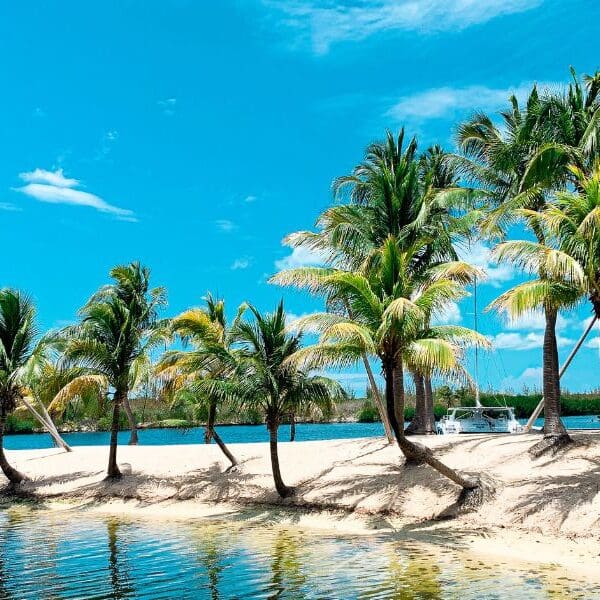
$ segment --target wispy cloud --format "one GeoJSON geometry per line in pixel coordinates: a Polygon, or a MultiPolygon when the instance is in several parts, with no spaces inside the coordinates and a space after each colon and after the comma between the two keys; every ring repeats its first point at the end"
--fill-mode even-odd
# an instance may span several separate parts
{"type": "MultiPolygon", "coordinates": [[[[442,87],[423,90],[410,95],[403,96],[386,111],[385,116],[400,122],[421,122],[433,119],[448,119],[469,113],[474,110],[491,111],[496,110],[506,105],[510,96],[514,95],[521,101],[525,98],[535,82],[523,82],[519,85],[502,88],[494,88],[481,85],[471,85],[463,87],[442,87]]],[[[560,82],[543,82],[537,84],[540,89],[560,87],[560,82]]]]}
{"type": "Polygon", "coordinates": [[[89,207],[104,213],[112,214],[121,220],[130,221],[136,221],[134,213],[130,210],[121,208],[110,204],[97,195],[75,188],[79,186],[79,180],[65,177],[62,169],[51,171],[37,168],[33,171],[21,173],[19,177],[28,184],[12,190],[22,193],[39,201],[47,203],[83,206],[89,207]]]}
{"type": "Polygon", "coordinates": [[[63,187],[68,188],[77,186],[79,184],[79,180],[72,178],[68,178],[64,176],[63,169],[58,169],[55,171],[49,171],[37,168],[33,171],[20,173],[19,178],[28,183],[37,183],[48,184],[57,187],[63,187]]]}
{"type": "Polygon", "coordinates": [[[244,198],[244,202],[248,203],[252,203],[256,201],[257,200],[257,196],[253,195],[249,195],[244,198]]]}
{"type": "Polygon", "coordinates": [[[435,315],[432,321],[433,325],[437,325],[456,324],[461,322],[462,318],[460,308],[458,304],[454,302],[450,302],[440,311],[435,315]]]}
{"type": "Polygon", "coordinates": [[[296,46],[309,47],[316,54],[325,54],[336,43],[346,41],[362,41],[377,34],[401,31],[417,31],[423,33],[461,30],[490,20],[501,15],[523,12],[540,5],[543,0],[362,0],[344,4],[334,0],[262,0],[264,4],[278,20],[279,24],[296,32],[296,46]]]}
{"type": "MultiPolygon", "coordinates": [[[[490,338],[495,349],[512,350],[520,351],[533,349],[542,347],[544,338],[543,334],[534,332],[525,333],[515,332],[500,332],[490,338]]],[[[557,345],[561,347],[574,344],[575,340],[563,336],[557,335],[557,345]]]]}
{"type": "Polygon", "coordinates": [[[0,210],[5,211],[9,211],[14,212],[23,210],[18,206],[11,203],[4,202],[0,202],[0,210]]]}
{"type": "Polygon", "coordinates": [[[279,270],[291,269],[306,266],[315,266],[323,264],[324,260],[322,256],[315,252],[302,247],[297,247],[293,249],[291,254],[281,259],[275,261],[275,267],[279,270]]]}
{"type": "Polygon", "coordinates": [[[509,376],[503,379],[501,383],[501,391],[505,392],[516,391],[521,391],[524,387],[538,389],[542,386],[543,369],[540,367],[528,367],[518,376],[509,376]]]}
{"type": "Polygon", "coordinates": [[[167,116],[172,116],[175,114],[177,102],[177,99],[172,97],[173,98],[168,98],[163,100],[159,100],[157,103],[162,109],[163,114],[167,116]]]}
{"type": "Polygon", "coordinates": [[[252,257],[244,257],[235,259],[230,268],[232,270],[243,270],[249,268],[252,264],[252,257]]]}
{"type": "Polygon", "coordinates": [[[216,226],[222,231],[227,233],[231,232],[237,228],[236,224],[231,221],[231,220],[224,219],[220,219],[216,221],[215,222],[216,226]]]}
{"type": "Polygon", "coordinates": [[[462,249],[458,252],[461,259],[481,269],[486,273],[486,277],[481,283],[486,283],[496,287],[500,287],[502,283],[509,281],[514,278],[514,272],[511,266],[504,263],[498,264],[492,260],[491,249],[483,243],[479,242],[471,245],[469,248],[462,249]]]}
{"type": "MultiPolygon", "coordinates": [[[[540,311],[533,311],[511,320],[506,324],[506,328],[510,330],[543,331],[546,325],[544,314],[540,311]]],[[[561,331],[565,329],[570,325],[570,321],[563,316],[559,314],[556,323],[556,330],[561,331]]]]}

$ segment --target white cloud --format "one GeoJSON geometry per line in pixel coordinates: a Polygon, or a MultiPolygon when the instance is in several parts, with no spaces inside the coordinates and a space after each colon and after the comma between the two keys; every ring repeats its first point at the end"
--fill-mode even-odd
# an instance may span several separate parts
{"type": "Polygon", "coordinates": [[[502,392],[507,392],[511,391],[516,392],[520,391],[525,387],[537,389],[540,389],[542,385],[543,369],[540,367],[528,367],[517,377],[513,376],[509,376],[503,379],[500,386],[502,392]]]}
{"type": "Polygon", "coordinates": [[[112,214],[121,220],[133,222],[137,220],[131,210],[121,208],[110,204],[100,197],[91,193],[73,188],[79,185],[79,180],[65,177],[62,168],[52,172],[37,168],[31,172],[20,173],[19,177],[28,183],[24,186],[12,189],[40,201],[53,204],[64,204],[90,207],[102,212],[112,214]]]}
{"type": "Polygon", "coordinates": [[[257,200],[257,196],[253,195],[249,195],[244,198],[244,202],[249,203],[255,202],[257,200]]]}
{"type": "Polygon", "coordinates": [[[464,248],[459,251],[459,258],[485,271],[487,277],[481,283],[487,283],[495,287],[500,287],[502,283],[512,280],[514,276],[514,271],[510,265],[503,263],[498,264],[492,260],[490,248],[481,242],[477,242],[468,248],[464,248]]]}
{"type": "Polygon", "coordinates": [[[232,270],[242,270],[246,269],[250,267],[252,263],[252,257],[245,257],[241,258],[235,259],[230,268],[232,270]]]}
{"type": "Polygon", "coordinates": [[[33,171],[20,173],[19,178],[28,183],[48,184],[57,187],[71,188],[77,186],[80,182],[76,179],[64,177],[63,169],[58,169],[55,171],[49,171],[37,168],[33,171]]]}
{"type": "Polygon", "coordinates": [[[290,255],[275,261],[275,265],[278,270],[290,269],[307,266],[316,266],[324,264],[324,257],[316,252],[303,247],[295,247],[290,255]]]}
{"type": "Polygon", "coordinates": [[[453,302],[449,302],[444,308],[444,309],[437,314],[432,321],[434,325],[438,325],[455,324],[461,322],[462,318],[460,308],[457,303],[453,302]]]}
{"type": "MultiPolygon", "coordinates": [[[[506,105],[508,98],[513,94],[521,100],[526,98],[534,82],[524,82],[517,86],[502,88],[492,88],[481,85],[472,85],[458,88],[450,87],[433,88],[403,97],[387,111],[386,115],[398,121],[415,120],[420,121],[439,118],[447,118],[475,110],[492,111],[506,105]]],[[[555,87],[561,84],[551,82],[538,84],[540,88],[555,87]]]]}
{"type": "MultiPolygon", "coordinates": [[[[493,336],[489,337],[495,349],[517,350],[515,351],[529,350],[542,347],[544,338],[543,334],[534,332],[526,333],[511,332],[511,333],[501,332],[493,336]]],[[[576,341],[569,338],[557,335],[557,343],[559,347],[573,345],[576,341]]]]}
{"type": "Polygon", "coordinates": [[[159,100],[157,103],[162,109],[164,115],[171,116],[175,114],[175,111],[177,102],[177,98],[168,98],[163,100],[159,100]]]}
{"type": "Polygon", "coordinates": [[[443,31],[455,31],[488,21],[500,15],[522,12],[540,5],[543,0],[364,0],[344,4],[335,0],[263,0],[263,4],[282,16],[279,23],[296,31],[301,45],[310,45],[316,54],[325,54],[333,44],[343,41],[361,41],[379,33],[398,31],[417,31],[423,33],[443,31]]]}
{"type": "Polygon", "coordinates": [[[236,229],[237,227],[232,221],[225,219],[220,219],[216,221],[215,220],[216,225],[221,231],[229,233],[236,229]]]}
{"type": "Polygon", "coordinates": [[[15,212],[23,210],[19,207],[11,203],[1,202],[0,203],[0,210],[3,211],[8,211],[15,212]]]}
{"type": "MultiPolygon", "coordinates": [[[[533,311],[523,315],[520,317],[509,321],[506,326],[508,330],[526,330],[543,331],[545,328],[545,318],[543,312],[539,311],[533,311]]],[[[556,329],[557,331],[561,331],[567,328],[570,324],[569,320],[559,314],[557,318],[556,329]]]]}

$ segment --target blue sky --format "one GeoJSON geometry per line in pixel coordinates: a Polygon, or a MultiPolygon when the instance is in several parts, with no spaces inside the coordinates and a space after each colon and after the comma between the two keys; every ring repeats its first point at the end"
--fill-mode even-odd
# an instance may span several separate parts
{"type": "MultiPolygon", "coordinates": [[[[556,87],[567,81],[569,64],[582,73],[598,69],[596,50],[600,4],[592,0],[357,0],[345,3],[328,0],[237,0],[216,2],[129,0],[48,3],[23,1],[0,6],[0,61],[4,84],[0,102],[2,141],[0,167],[0,220],[5,258],[0,269],[0,284],[27,289],[37,300],[43,327],[55,327],[74,320],[77,309],[101,283],[113,265],[138,259],[152,267],[154,282],[169,288],[169,315],[198,303],[208,289],[223,295],[232,308],[247,299],[268,310],[284,294],[289,311],[299,316],[318,308],[318,303],[302,295],[268,285],[265,280],[280,267],[308,263],[312,257],[282,247],[281,240],[288,232],[311,227],[318,213],[330,203],[330,182],[358,162],[367,143],[404,124],[425,146],[435,141],[451,148],[453,127],[473,109],[497,110],[512,91],[522,94],[533,81],[556,87]]],[[[499,350],[482,359],[481,385],[518,389],[539,384],[542,330],[536,317],[509,327],[488,314],[481,318],[481,330],[493,337],[499,350]]],[[[573,390],[599,387],[597,333],[563,381],[573,390]]],[[[507,266],[492,266],[490,279],[481,289],[481,306],[519,279],[507,266]]],[[[589,310],[584,308],[561,319],[559,339],[563,358],[581,331],[589,310]]],[[[470,300],[451,310],[450,319],[470,326],[472,309],[470,300]]],[[[363,389],[365,376],[358,370],[341,376],[352,388],[363,389]]],[[[489,267],[488,249],[479,245],[471,252],[474,262],[489,267]]]]}

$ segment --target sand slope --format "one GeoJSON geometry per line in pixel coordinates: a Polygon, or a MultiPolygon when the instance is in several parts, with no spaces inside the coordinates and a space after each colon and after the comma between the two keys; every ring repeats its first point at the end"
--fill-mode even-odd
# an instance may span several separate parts
{"type": "MultiPolygon", "coordinates": [[[[24,485],[24,490],[40,497],[100,500],[111,498],[134,499],[141,505],[187,501],[210,503],[279,503],[273,488],[267,444],[256,444],[234,444],[230,447],[241,463],[237,471],[224,473],[228,463],[216,445],[144,446],[119,448],[119,461],[126,475],[117,483],[103,482],[108,454],[108,447],[77,447],[69,454],[56,450],[8,451],[9,460],[32,479],[24,485]]],[[[451,437],[435,436],[418,438],[422,442],[434,448],[440,458],[451,466],[470,473],[482,473],[493,482],[496,494],[476,512],[460,516],[457,523],[463,527],[502,527],[572,536],[600,537],[600,432],[574,433],[576,446],[556,456],[532,460],[526,450],[539,439],[538,435],[484,435],[451,437]]],[[[405,523],[417,523],[436,517],[456,500],[459,489],[427,466],[405,467],[397,446],[389,446],[381,439],[355,439],[311,442],[280,443],[280,459],[284,480],[299,489],[296,497],[285,502],[317,508],[341,509],[367,515],[379,513],[393,515],[405,523]]]]}

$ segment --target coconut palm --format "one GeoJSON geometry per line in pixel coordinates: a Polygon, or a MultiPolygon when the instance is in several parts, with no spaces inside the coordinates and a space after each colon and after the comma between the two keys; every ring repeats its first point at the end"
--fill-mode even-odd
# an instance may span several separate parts
{"type": "MultiPolygon", "coordinates": [[[[531,274],[538,274],[537,278],[521,283],[499,296],[488,308],[506,314],[512,319],[539,309],[543,310],[546,322],[543,345],[543,367],[544,429],[545,439],[542,444],[533,448],[533,452],[551,447],[552,443],[563,445],[570,441],[560,417],[560,381],[556,332],[556,323],[559,311],[576,305],[581,300],[581,287],[584,281],[583,271],[577,261],[561,250],[549,247],[548,244],[530,241],[510,241],[499,244],[494,251],[494,255],[500,260],[505,260],[521,268],[531,274]]],[[[538,217],[538,225],[543,221],[538,217]]]]}
{"type": "Polygon", "coordinates": [[[41,359],[40,345],[36,344],[37,332],[35,321],[36,311],[32,300],[21,292],[5,288],[0,291],[0,467],[12,485],[17,485],[24,480],[25,476],[9,464],[3,449],[3,436],[7,417],[13,412],[23,395],[23,391],[27,383],[28,374],[36,361],[41,359]]]}
{"type": "MultiPolygon", "coordinates": [[[[379,260],[379,248],[392,235],[400,246],[418,248],[418,252],[413,252],[414,270],[426,269],[440,263],[457,260],[454,242],[471,231],[477,214],[473,209],[473,195],[470,190],[459,189],[456,170],[446,154],[439,146],[430,147],[421,157],[417,153],[417,141],[413,137],[405,147],[405,133],[403,128],[395,139],[389,131],[384,142],[374,143],[367,147],[364,160],[348,175],[334,180],[335,199],[347,201],[327,209],[317,220],[318,232],[299,232],[287,237],[286,242],[294,247],[303,246],[320,253],[328,263],[337,268],[364,273],[376,266],[372,262],[379,260]]],[[[416,418],[410,426],[415,432],[424,433],[433,431],[433,400],[431,392],[431,381],[428,374],[414,373],[418,398],[416,418]]],[[[368,360],[362,357],[373,390],[377,389],[368,360]]],[[[339,299],[330,296],[331,308],[339,312],[339,299]]],[[[388,418],[380,407],[380,412],[385,426],[388,418]]],[[[351,318],[348,305],[341,304],[351,318]]],[[[379,407],[381,402],[376,393],[375,400],[379,407]]]]}
{"type": "Polygon", "coordinates": [[[184,344],[193,346],[191,350],[177,350],[165,352],[157,368],[157,372],[166,380],[167,384],[175,394],[182,394],[191,399],[196,406],[200,405],[206,408],[207,419],[204,441],[209,444],[213,438],[233,466],[237,465],[237,460],[215,430],[215,425],[220,397],[215,391],[214,382],[226,380],[234,374],[236,367],[236,359],[232,349],[232,331],[239,322],[246,308],[245,303],[240,306],[231,327],[227,323],[224,300],[216,299],[210,293],[205,297],[206,308],[196,308],[188,310],[171,320],[171,330],[180,337],[184,344]]]}
{"type": "Polygon", "coordinates": [[[262,314],[254,306],[248,305],[254,320],[239,322],[233,330],[234,341],[240,344],[238,374],[237,380],[230,385],[235,396],[245,405],[260,409],[264,413],[269,434],[270,454],[274,483],[278,493],[283,499],[293,494],[295,490],[284,483],[280,469],[278,451],[278,427],[289,412],[301,412],[311,406],[317,409],[328,410],[334,402],[345,398],[345,393],[337,382],[327,377],[312,375],[307,371],[299,369],[293,360],[294,355],[300,350],[301,334],[290,334],[286,329],[286,315],[281,301],[273,313],[262,314]]]}
{"type": "Polygon", "coordinates": [[[135,262],[128,265],[115,267],[110,273],[115,282],[96,293],[80,311],[81,323],[64,331],[66,341],[65,355],[87,369],[88,373],[105,378],[113,392],[113,403],[110,448],[107,474],[110,479],[122,476],[117,464],[117,444],[120,410],[125,405],[130,391],[135,386],[136,364],[145,361],[148,354],[164,337],[158,317],[158,310],[167,302],[164,288],[150,288],[150,270],[135,262]]]}
{"type": "Polygon", "coordinates": [[[471,489],[478,486],[477,480],[461,475],[436,459],[430,450],[407,439],[404,430],[404,365],[428,374],[436,373],[462,377],[466,375],[460,363],[461,349],[469,345],[488,346],[487,340],[477,333],[462,327],[448,326],[427,326],[430,321],[448,302],[457,300],[465,294],[462,283],[469,281],[478,273],[477,269],[458,261],[434,266],[415,274],[413,269],[421,248],[402,249],[394,238],[390,237],[379,250],[378,269],[367,274],[315,267],[283,271],[272,278],[276,282],[305,289],[327,297],[344,298],[353,315],[350,319],[347,312],[314,314],[299,320],[297,326],[322,333],[319,344],[297,351],[295,358],[301,365],[319,368],[326,365],[347,366],[356,362],[364,354],[377,358],[381,363],[385,386],[386,408],[399,447],[409,461],[425,462],[464,488],[471,489]]]}

